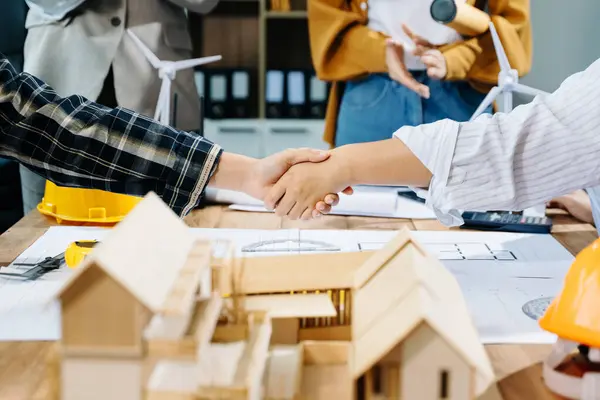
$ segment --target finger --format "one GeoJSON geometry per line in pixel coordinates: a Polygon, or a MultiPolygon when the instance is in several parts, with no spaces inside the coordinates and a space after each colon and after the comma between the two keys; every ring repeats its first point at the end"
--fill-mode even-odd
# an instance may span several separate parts
{"type": "Polygon", "coordinates": [[[288,215],[296,204],[296,201],[288,195],[289,196],[284,196],[282,200],[280,202],[275,209],[275,214],[280,217],[283,217],[288,215]]]}
{"type": "Polygon", "coordinates": [[[283,160],[288,166],[292,166],[299,163],[304,162],[321,162],[326,160],[331,154],[327,151],[305,148],[301,148],[299,149],[289,149],[283,152],[282,153],[283,160]]]}
{"type": "Polygon", "coordinates": [[[315,209],[316,210],[312,210],[312,216],[314,219],[321,218],[323,216],[319,211],[315,209]]]}
{"type": "Polygon", "coordinates": [[[269,192],[265,197],[263,201],[266,209],[273,211],[277,208],[278,204],[285,194],[286,188],[284,184],[280,181],[271,188],[269,192]]]}
{"type": "Polygon", "coordinates": [[[329,194],[325,197],[324,201],[327,205],[336,206],[339,202],[339,196],[336,194],[329,194]]]}
{"type": "Polygon", "coordinates": [[[311,220],[312,218],[312,212],[313,210],[307,208],[301,215],[300,218],[300,220],[304,221],[311,220]]]}
{"type": "Polygon", "coordinates": [[[421,56],[427,52],[430,49],[426,47],[421,45],[417,45],[413,53],[416,56],[421,56]]]}
{"type": "Polygon", "coordinates": [[[427,70],[427,75],[432,79],[440,80],[444,79],[445,75],[443,69],[435,67],[429,67],[427,70]]]}
{"type": "Polygon", "coordinates": [[[292,220],[296,220],[300,218],[307,209],[307,208],[302,201],[298,201],[287,214],[287,217],[292,220]]]}
{"type": "Polygon", "coordinates": [[[406,24],[402,24],[402,28],[403,30],[407,35],[417,46],[432,47],[431,43],[422,37],[414,33],[406,24]]]}
{"type": "Polygon", "coordinates": [[[326,214],[330,212],[331,210],[331,206],[323,201],[319,201],[316,205],[315,208],[317,211],[323,214],[326,214]]]}
{"type": "Polygon", "coordinates": [[[352,195],[354,192],[352,187],[348,187],[346,188],[341,192],[344,193],[346,195],[352,195]]]}
{"type": "Polygon", "coordinates": [[[325,215],[330,213],[332,209],[332,206],[328,204],[321,202],[320,201],[317,205],[321,204],[322,205],[318,207],[318,210],[321,214],[325,215]]]}
{"type": "Polygon", "coordinates": [[[405,24],[403,22],[402,27],[402,29],[407,36],[413,40],[414,34],[410,28],[405,24]]]}
{"type": "Polygon", "coordinates": [[[421,56],[421,60],[426,66],[431,67],[435,67],[439,66],[439,60],[432,55],[430,54],[423,54],[425,55],[421,56]]]}
{"type": "Polygon", "coordinates": [[[555,198],[548,202],[548,206],[551,208],[556,208],[566,210],[567,208],[567,204],[565,204],[569,201],[563,196],[564,197],[555,198]]]}
{"type": "Polygon", "coordinates": [[[401,72],[399,78],[399,83],[400,83],[409,89],[415,92],[427,100],[430,96],[429,88],[425,85],[420,83],[406,70],[401,72]]]}

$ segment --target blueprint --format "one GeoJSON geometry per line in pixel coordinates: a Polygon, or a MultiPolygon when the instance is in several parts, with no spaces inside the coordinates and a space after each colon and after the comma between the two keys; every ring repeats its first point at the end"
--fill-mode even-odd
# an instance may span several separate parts
{"type": "MultiPolygon", "coordinates": [[[[442,262],[455,276],[462,289],[474,322],[484,343],[552,343],[556,337],[538,328],[537,320],[553,297],[561,290],[563,278],[573,259],[572,255],[551,236],[509,233],[448,231],[414,231],[414,237],[442,262]]],[[[341,252],[356,252],[379,249],[399,232],[393,231],[309,230],[195,229],[191,229],[198,237],[212,240],[214,244],[214,256],[223,256],[229,245],[234,244],[238,256],[246,257],[341,252]]],[[[73,270],[63,267],[31,283],[0,277],[0,340],[55,340],[60,337],[60,310],[53,297],[73,270]]],[[[61,253],[72,242],[78,240],[101,240],[110,230],[103,228],[75,227],[52,227],[14,262],[34,262],[61,253]]]]}

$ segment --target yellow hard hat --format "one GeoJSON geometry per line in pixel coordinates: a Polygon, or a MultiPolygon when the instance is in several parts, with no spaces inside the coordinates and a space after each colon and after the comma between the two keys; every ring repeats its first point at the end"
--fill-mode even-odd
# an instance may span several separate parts
{"type": "Polygon", "coordinates": [[[59,187],[47,180],[45,188],[45,193],[41,203],[37,207],[40,213],[55,218],[60,225],[63,221],[74,222],[103,223],[118,223],[143,199],[140,197],[130,196],[102,191],[102,190],[59,187]]]}
{"type": "Polygon", "coordinates": [[[592,347],[600,348],[600,239],[597,239],[578,254],[566,275],[562,291],[551,303],[542,317],[539,321],[541,328],[555,334],[561,338],[592,347]]]}

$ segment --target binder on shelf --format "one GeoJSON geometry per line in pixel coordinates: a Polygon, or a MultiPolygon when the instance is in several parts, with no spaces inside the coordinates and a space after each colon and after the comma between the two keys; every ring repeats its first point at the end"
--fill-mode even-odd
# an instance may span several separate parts
{"type": "Polygon", "coordinates": [[[329,84],[319,79],[312,70],[311,72],[307,72],[307,76],[310,81],[309,90],[309,118],[316,119],[324,119],[328,100],[328,95],[330,88],[329,84]]]}
{"type": "Polygon", "coordinates": [[[266,110],[266,118],[284,118],[284,102],[285,80],[284,71],[278,70],[269,70],[266,74],[266,86],[265,90],[266,110]]]}
{"type": "Polygon", "coordinates": [[[286,82],[286,107],[285,117],[296,119],[301,119],[306,118],[307,104],[307,98],[306,93],[307,89],[306,80],[306,74],[302,71],[288,71],[286,82]]]}
{"type": "Polygon", "coordinates": [[[205,117],[211,119],[236,118],[256,118],[258,115],[258,96],[256,88],[256,72],[254,69],[232,68],[213,68],[200,71],[196,71],[195,78],[199,96],[204,96],[204,111],[205,117]]]}
{"type": "Polygon", "coordinates": [[[255,71],[247,69],[233,69],[231,75],[231,91],[232,105],[230,110],[227,114],[229,118],[253,118],[257,117],[257,96],[255,95],[256,91],[256,75],[255,71]]]}
{"type": "Polygon", "coordinates": [[[228,93],[228,81],[226,71],[218,70],[220,71],[211,71],[205,75],[208,79],[208,85],[205,85],[206,89],[206,109],[207,117],[214,119],[221,119],[226,117],[226,112],[228,100],[227,91],[228,93]]]}

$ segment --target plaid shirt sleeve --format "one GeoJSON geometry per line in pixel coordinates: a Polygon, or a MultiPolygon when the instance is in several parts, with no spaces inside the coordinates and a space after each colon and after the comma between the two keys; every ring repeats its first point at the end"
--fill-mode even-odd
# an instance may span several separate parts
{"type": "Polygon", "coordinates": [[[127,109],[121,108],[110,109],[76,95],[61,98],[45,83],[26,73],[17,73],[9,62],[0,53],[0,156],[15,159],[40,175],[60,186],[99,189],[112,192],[138,196],[154,191],[181,217],[198,205],[202,193],[215,170],[222,152],[219,146],[196,134],[175,130],[127,109]]]}

